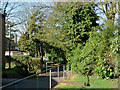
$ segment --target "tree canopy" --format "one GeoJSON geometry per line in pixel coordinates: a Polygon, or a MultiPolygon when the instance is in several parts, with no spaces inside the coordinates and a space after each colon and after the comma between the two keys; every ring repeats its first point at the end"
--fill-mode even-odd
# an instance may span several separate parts
{"type": "MultiPolygon", "coordinates": [[[[119,27],[118,24],[114,23],[115,20],[116,6],[114,5],[118,4],[113,2],[111,3],[104,3],[105,8],[106,10],[103,9],[97,6],[100,6],[93,3],[90,3],[82,4],[78,2],[65,2],[63,3],[57,3],[50,7],[50,10],[48,14],[37,9],[30,17],[30,19],[28,23],[27,32],[21,36],[20,41],[19,39],[19,44],[22,45],[21,50],[23,50],[28,51],[31,56],[35,57],[39,57],[43,58],[44,55],[45,57],[45,53],[48,53],[48,59],[52,60],[56,62],[63,63],[71,64],[71,62],[73,66],[73,70],[77,73],[79,73],[87,75],[97,75],[101,78],[114,78],[118,76],[118,44],[119,46],[118,39],[118,31],[119,27]],[[105,24],[99,25],[101,24],[96,23],[98,19],[99,21],[100,15],[99,17],[95,10],[96,6],[97,7],[104,12],[107,18],[105,21],[105,24]],[[21,44],[24,43],[26,44],[21,44]]],[[[103,4],[102,2],[101,5],[103,4]]]]}

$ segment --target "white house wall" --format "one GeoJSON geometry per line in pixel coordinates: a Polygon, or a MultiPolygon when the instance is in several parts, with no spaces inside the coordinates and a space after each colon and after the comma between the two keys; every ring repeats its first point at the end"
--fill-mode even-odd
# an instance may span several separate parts
{"type": "MultiPolygon", "coordinates": [[[[17,55],[28,55],[24,52],[16,51],[11,51],[10,54],[10,56],[17,55]]],[[[5,56],[9,56],[9,51],[5,51],[5,56]]]]}

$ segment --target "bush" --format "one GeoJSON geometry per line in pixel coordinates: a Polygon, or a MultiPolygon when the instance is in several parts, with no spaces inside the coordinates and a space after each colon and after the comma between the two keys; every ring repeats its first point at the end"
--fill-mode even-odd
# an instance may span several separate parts
{"type": "Polygon", "coordinates": [[[29,61],[28,70],[30,73],[36,73],[41,72],[41,70],[43,67],[43,62],[41,58],[33,58],[29,61]]]}
{"type": "Polygon", "coordinates": [[[26,55],[16,55],[11,57],[11,62],[15,63],[16,67],[17,66],[15,70],[20,74],[25,74],[26,76],[29,72],[28,71],[28,65],[31,58],[30,56],[26,55]]]}
{"type": "Polygon", "coordinates": [[[99,61],[97,61],[97,65],[96,70],[98,74],[99,78],[105,79],[104,78],[108,79],[111,78],[111,79],[115,78],[115,77],[114,64],[113,66],[103,58],[100,58],[99,56],[99,61]]]}
{"type": "Polygon", "coordinates": [[[63,51],[58,50],[60,49],[57,50],[53,49],[49,49],[51,50],[47,58],[47,59],[52,61],[56,63],[65,64],[67,62],[63,51]]]}
{"type": "MultiPolygon", "coordinates": [[[[30,56],[24,55],[15,55],[10,57],[11,58],[11,62],[15,63],[16,65],[17,66],[21,66],[25,64],[28,60],[29,58],[30,60],[30,56]]],[[[5,58],[5,62],[8,63],[9,62],[9,56],[6,56],[5,58]]]]}
{"type": "MultiPolygon", "coordinates": [[[[32,58],[31,56],[25,55],[15,55],[11,57],[11,62],[14,63],[15,63],[16,67],[15,68],[16,72],[20,74],[26,74],[24,75],[35,73],[40,72],[43,67],[43,63],[41,59],[42,58],[32,58]]],[[[6,57],[6,62],[8,62],[9,58],[10,57],[6,57]]]]}

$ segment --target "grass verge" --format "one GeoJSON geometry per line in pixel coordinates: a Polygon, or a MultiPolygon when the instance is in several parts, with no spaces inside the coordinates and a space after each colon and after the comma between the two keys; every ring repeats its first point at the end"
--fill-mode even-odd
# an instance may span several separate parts
{"type": "MultiPolygon", "coordinates": [[[[70,85],[67,83],[61,83],[57,86],[54,88],[58,89],[56,88],[60,89],[58,88],[63,89],[64,89],[73,88],[71,89],[76,88],[84,88],[82,89],[87,88],[118,88],[117,83],[118,85],[118,79],[112,79],[106,80],[102,79],[98,79],[92,76],[90,76],[90,85],[92,86],[82,86],[74,85],[70,85]]],[[[71,82],[72,83],[87,83],[87,77],[82,75],[74,75],[70,78],[71,79],[66,82],[70,82],[69,83],[71,82]]]]}

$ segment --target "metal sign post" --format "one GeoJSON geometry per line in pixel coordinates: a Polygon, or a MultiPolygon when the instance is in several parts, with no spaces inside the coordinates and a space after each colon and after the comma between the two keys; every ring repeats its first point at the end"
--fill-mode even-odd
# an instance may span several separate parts
{"type": "Polygon", "coordinates": [[[59,81],[59,64],[58,66],[58,83],[59,81]]]}
{"type": "Polygon", "coordinates": [[[50,74],[49,83],[49,87],[51,90],[51,70],[50,68],[50,74]]]}
{"type": "Polygon", "coordinates": [[[11,26],[9,24],[9,30],[10,28],[9,35],[9,70],[11,67],[11,56],[10,58],[11,54],[11,26]]]}

